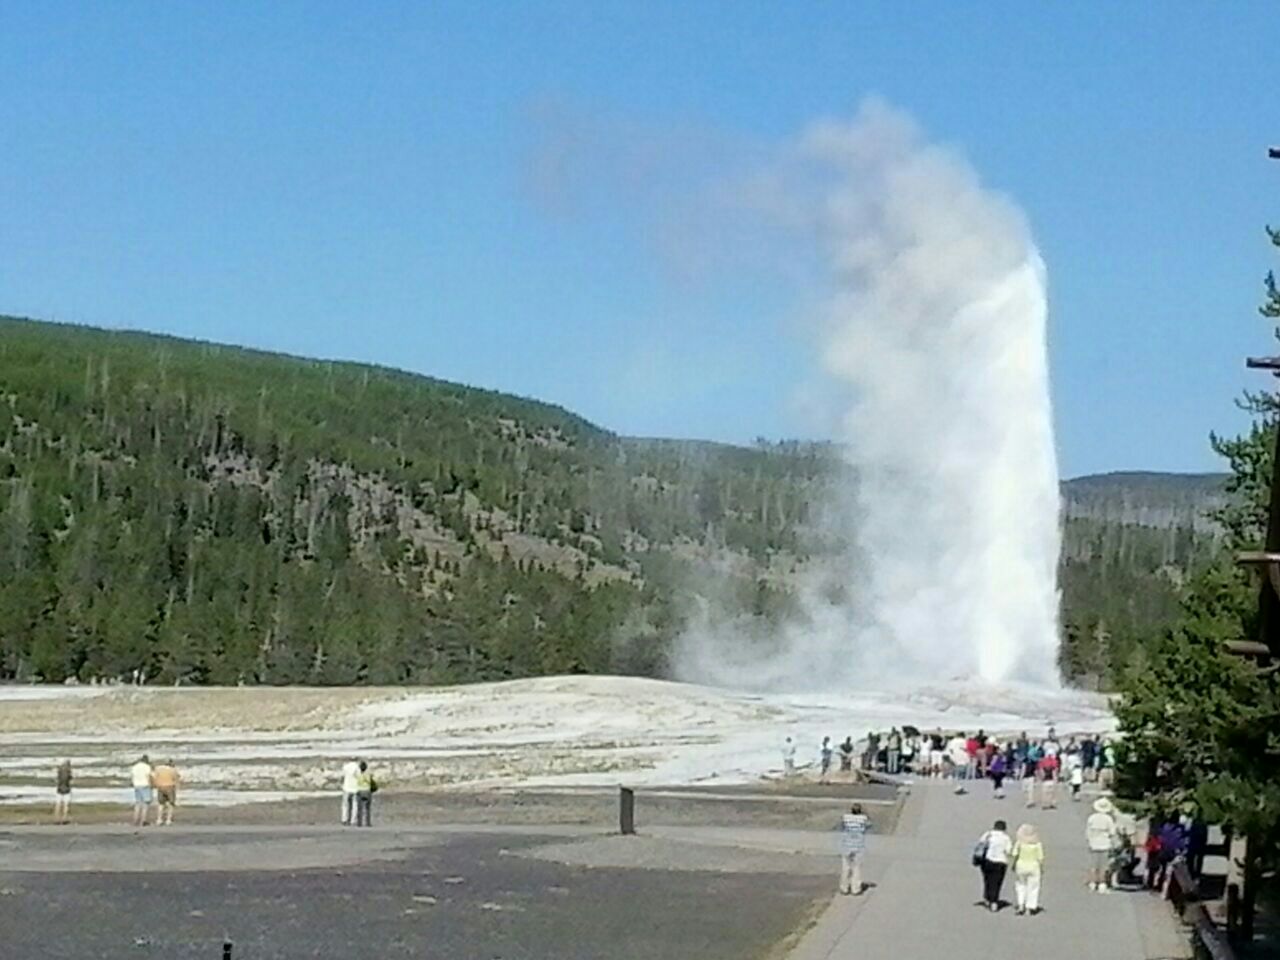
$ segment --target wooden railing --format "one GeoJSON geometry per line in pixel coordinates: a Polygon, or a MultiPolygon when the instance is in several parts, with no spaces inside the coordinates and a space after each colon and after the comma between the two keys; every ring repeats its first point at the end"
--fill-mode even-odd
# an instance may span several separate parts
{"type": "Polygon", "coordinates": [[[1200,899],[1198,886],[1184,861],[1178,860],[1172,865],[1166,889],[1166,897],[1174,906],[1183,922],[1190,928],[1195,956],[1200,960],[1236,960],[1236,956],[1225,934],[1214,922],[1200,899]]]}

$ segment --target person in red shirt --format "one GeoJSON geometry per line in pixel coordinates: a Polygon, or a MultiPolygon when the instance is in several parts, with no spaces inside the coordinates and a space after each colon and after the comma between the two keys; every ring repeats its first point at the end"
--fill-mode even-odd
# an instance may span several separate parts
{"type": "Polygon", "coordinates": [[[1056,756],[1044,756],[1039,764],[1041,776],[1040,790],[1041,794],[1041,809],[1051,809],[1056,807],[1056,783],[1058,763],[1056,756]]]}

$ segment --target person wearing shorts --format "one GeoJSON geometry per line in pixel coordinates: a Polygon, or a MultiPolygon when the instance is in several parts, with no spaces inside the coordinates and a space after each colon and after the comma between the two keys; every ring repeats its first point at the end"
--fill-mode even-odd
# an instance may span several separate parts
{"type": "Polygon", "coordinates": [[[171,825],[176,804],[177,789],[181,778],[172,760],[155,767],[152,773],[152,780],[156,793],[156,798],[159,806],[156,819],[157,825],[171,825]]]}
{"type": "Polygon", "coordinates": [[[152,802],[152,768],[147,755],[143,755],[130,769],[130,774],[134,797],[134,806],[133,823],[135,827],[147,825],[147,815],[152,802]]]}
{"type": "Polygon", "coordinates": [[[55,793],[54,820],[59,824],[66,824],[70,822],[69,811],[71,795],[72,777],[72,768],[70,759],[64,759],[57,769],[55,780],[55,793]]]}
{"type": "Polygon", "coordinates": [[[1110,880],[1112,853],[1117,843],[1118,830],[1114,815],[1115,807],[1107,797],[1101,797],[1093,805],[1093,812],[1086,821],[1086,840],[1090,857],[1090,871],[1088,880],[1090,889],[1096,892],[1105,893],[1110,891],[1110,880]]]}

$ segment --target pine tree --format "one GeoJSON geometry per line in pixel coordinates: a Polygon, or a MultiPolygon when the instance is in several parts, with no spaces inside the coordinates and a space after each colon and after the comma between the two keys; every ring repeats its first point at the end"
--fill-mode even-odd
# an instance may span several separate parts
{"type": "MultiPolygon", "coordinates": [[[[1185,593],[1181,623],[1147,650],[1141,663],[1126,671],[1116,712],[1124,738],[1119,771],[1119,791],[1148,814],[1173,815],[1189,810],[1250,839],[1245,867],[1247,895],[1255,895],[1260,877],[1280,865],[1280,679],[1274,669],[1264,670],[1227,652],[1226,642],[1257,637],[1258,584],[1232,561],[1237,551],[1260,549],[1265,532],[1279,398],[1273,394],[1250,393],[1241,404],[1257,417],[1249,433],[1232,439],[1212,438],[1214,449],[1227,458],[1232,470],[1229,502],[1216,513],[1228,534],[1220,560],[1197,577],[1185,593]]],[[[1262,315],[1280,319],[1280,298],[1273,275],[1268,274],[1262,315]]],[[[1280,247],[1280,233],[1269,231],[1272,243],[1280,247]]]]}

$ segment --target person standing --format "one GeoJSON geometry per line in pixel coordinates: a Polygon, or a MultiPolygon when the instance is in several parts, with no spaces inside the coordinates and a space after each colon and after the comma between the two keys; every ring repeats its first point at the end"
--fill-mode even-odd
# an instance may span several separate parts
{"type": "Polygon", "coordinates": [[[343,825],[352,826],[355,821],[356,798],[358,790],[358,777],[360,770],[359,763],[355,760],[348,760],[342,767],[342,798],[341,821],[343,825]]]}
{"type": "Polygon", "coordinates": [[[1036,772],[1040,770],[1040,762],[1043,757],[1043,748],[1041,744],[1032,742],[1028,745],[1026,756],[1026,768],[1024,774],[1027,777],[1033,777],[1036,772]]]}
{"type": "Polygon", "coordinates": [[[1084,782],[1084,767],[1078,764],[1071,767],[1070,774],[1071,798],[1072,802],[1078,802],[1084,782]]]}
{"type": "Polygon", "coordinates": [[[72,767],[70,759],[64,759],[58,766],[55,776],[55,790],[54,821],[59,824],[68,824],[70,820],[69,813],[72,783],[72,767]]]}
{"type": "Polygon", "coordinates": [[[1038,770],[1023,778],[1023,789],[1026,808],[1030,809],[1035,806],[1039,777],[1040,775],[1038,770]]]}
{"type": "Polygon", "coordinates": [[[366,762],[361,760],[358,765],[356,804],[356,826],[371,827],[371,814],[372,798],[378,787],[376,781],[369,770],[366,762]]]}
{"type": "Polygon", "coordinates": [[[1041,808],[1046,810],[1056,808],[1056,768],[1057,760],[1056,756],[1045,755],[1040,762],[1040,768],[1042,775],[1040,787],[1041,808]]]}
{"type": "Polygon", "coordinates": [[[130,774],[134,797],[133,823],[135,827],[147,825],[148,812],[152,802],[152,768],[148,756],[144,754],[130,769],[130,774]]]}
{"type": "Polygon", "coordinates": [[[1043,845],[1034,826],[1030,824],[1022,824],[1017,831],[1011,857],[1014,876],[1017,915],[1036,914],[1040,911],[1040,895],[1045,857],[1043,845]]]}
{"type": "Polygon", "coordinates": [[[852,764],[855,752],[855,747],[853,742],[851,736],[847,735],[845,740],[839,746],[841,765],[841,772],[852,772],[852,764]]]}
{"type": "Polygon", "coordinates": [[[170,760],[155,767],[152,772],[152,783],[155,789],[158,806],[156,817],[156,825],[172,825],[174,809],[176,805],[177,789],[181,779],[174,763],[170,760]]]}
{"type": "Polygon", "coordinates": [[[862,869],[861,861],[865,850],[865,835],[870,826],[869,818],[862,812],[862,805],[854,803],[851,807],[849,813],[843,815],[841,821],[841,863],[840,892],[847,895],[859,895],[863,892],[862,869]]]}
{"type": "Polygon", "coordinates": [[[863,768],[868,771],[876,771],[878,768],[880,748],[880,735],[876,732],[872,731],[868,733],[867,742],[867,746],[864,756],[863,768]]]}
{"type": "Polygon", "coordinates": [[[1002,753],[997,751],[988,764],[988,776],[992,781],[994,789],[994,799],[1004,799],[1003,783],[1006,775],[1005,757],[1002,753]]]}
{"type": "Polygon", "coordinates": [[[1101,893],[1110,892],[1109,877],[1112,852],[1116,844],[1118,829],[1113,815],[1115,807],[1107,797],[1101,797],[1093,803],[1093,812],[1086,820],[1086,840],[1090,856],[1089,886],[1091,890],[1101,893]]]}
{"type": "MultiPolygon", "coordinates": [[[[963,733],[958,733],[948,741],[947,750],[947,755],[952,767],[952,775],[958,780],[963,781],[967,772],[969,756],[967,750],[967,741],[963,733]]],[[[965,793],[962,782],[956,786],[956,793],[965,793]]]]}
{"type": "Polygon", "coordinates": [[[1092,737],[1086,737],[1081,745],[1081,753],[1080,757],[1083,770],[1084,779],[1090,782],[1094,781],[1094,766],[1097,743],[1096,739],[1092,737]]]}
{"type": "Polygon", "coordinates": [[[886,761],[887,773],[895,776],[899,773],[902,744],[902,738],[897,728],[893,726],[888,735],[886,745],[886,761]]]}
{"type": "Polygon", "coordinates": [[[1160,839],[1155,824],[1149,822],[1147,835],[1144,845],[1145,868],[1146,874],[1144,885],[1147,889],[1152,890],[1156,889],[1160,868],[1160,839]]]}
{"type": "Polygon", "coordinates": [[[1013,842],[1007,832],[1007,823],[1000,819],[995,821],[992,829],[985,832],[979,840],[974,853],[974,862],[981,871],[983,883],[983,902],[991,912],[996,912],[1000,909],[1002,887],[1008,868],[1013,842]]]}
{"type": "Polygon", "coordinates": [[[964,779],[972,780],[977,777],[979,763],[978,756],[980,748],[980,744],[977,735],[966,738],[965,743],[966,771],[964,779]]]}
{"type": "Polygon", "coordinates": [[[820,749],[820,774],[819,781],[824,784],[828,782],[833,755],[833,751],[829,736],[824,736],[820,749]]]}
{"type": "Polygon", "coordinates": [[[1188,824],[1186,862],[1192,877],[1198,880],[1202,876],[1208,840],[1208,827],[1206,823],[1195,816],[1188,824]]]}
{"type": "Polygon", "coordinates": [[[1098,778],[1099,786],[1105,790],[1110,790],[1114,782],[1116,757],[1114,744],[1108,742],[1103,744],[1099,754],[1099,769],[1098,778]]]}
{"type": "Polygon", "coordinates": [[[1160,827],[1158,835],[1159,843],[1157,869],[1154,886],[1157,889],[1163,889],[1168,875],[1168,869],[1177,858],[1186,856],[1187,830],[1183,823],[1175,819],[1169,819],[1160,827]]]}
{"type": "MultiPolygon", "coordinates": [[[[784,742],[782,754],[783,754],[784,776],[790,777],[794,774],[795,768],[795,764],[796,746],[792,737],[787,735],[784,742]]],[[[360,764],[362,771],[365,767],[363,760],[360,764]]]]}

